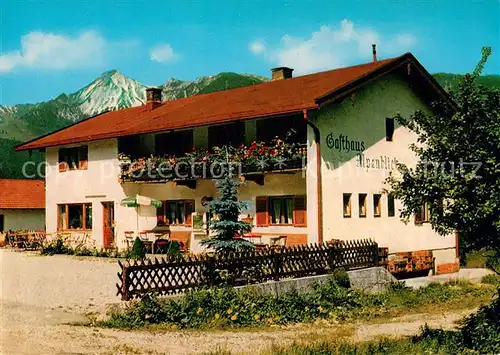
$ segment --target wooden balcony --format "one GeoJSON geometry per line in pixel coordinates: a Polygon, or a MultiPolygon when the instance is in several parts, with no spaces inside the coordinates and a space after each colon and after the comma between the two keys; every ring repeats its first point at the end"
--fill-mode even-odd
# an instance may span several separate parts
{"type": "Polygon", "coordinates": [[[212,153],[207,150],[194,150],[182,157],[155,157],[141,158],[133,160],[121,154],[119,157],[121,170],[119,178],[121,182],[151,182],[174,181],[195,181],[199,179],[214,179],[221,178],[226,170],[230,169],[235,176],[250,176],[274,172],[291,172],[300,170],[306,167],[307,149],[305,145],[281,143],[277,146],[270,146],[254,143],[250,146],[228,147],[217,148],[212,153]]]}

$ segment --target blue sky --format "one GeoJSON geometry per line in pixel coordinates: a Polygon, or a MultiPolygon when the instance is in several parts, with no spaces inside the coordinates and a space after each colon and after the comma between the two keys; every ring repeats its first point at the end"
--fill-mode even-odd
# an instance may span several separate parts
{"type": "Polygon", "coordinates": [[[480,50],[483,45],[493,46],[493,54],[485,69],[485,73],[496,74],[500,73],[500,0],[478,1],[336,1],[195,1],[77,1],[53,1],[37,2],[0,0],[0,106],[47,100],[65,92],[74,92],[89,83],[104,71],[115,69],[146,84],[159,85],[171,77],[188,80],[204,75],[230,71],[268,76],[270,67],[285,65],[295,68],[297,75],[371,61],[371,42],[377,42],[379,58],[392,57],[411,50],[430,72],[448,72],[461,73],[472,70],[480,57],[480,50]]]}

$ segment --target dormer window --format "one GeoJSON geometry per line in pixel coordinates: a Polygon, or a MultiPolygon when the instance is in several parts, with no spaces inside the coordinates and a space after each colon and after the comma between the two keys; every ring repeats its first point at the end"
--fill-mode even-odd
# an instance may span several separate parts
{"type": "Polygon", "coordinates": [[[58,161],[59,165],[59,171],[62,172],[69,170],[86,170],[88,166],[88,146],[79,146],[81,147],[67,148],[63,148],[59,149],[59,157],[58,161]]]}

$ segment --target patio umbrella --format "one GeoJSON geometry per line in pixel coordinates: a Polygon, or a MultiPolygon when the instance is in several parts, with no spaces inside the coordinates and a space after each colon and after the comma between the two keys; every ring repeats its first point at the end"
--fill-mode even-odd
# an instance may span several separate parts
{"type": "Polygon", "coordinates": [[[121,201],[121,206],[132,207],[147,206],[151,205],[156,207],[158,208],[162,206],[162,202],[148,197],[137,195],[133,196],[129,196],[125,198],[121,201]]]}
{"type": "Polygon", "coordinates": [[[162,202],[158,200],[152,199],[148,197],[137,195],[133,196],[129,196],[125,198],[121,201],[121,205],[127,207],[135,207],[137,214],[136,212],[137,217],[136,222],[137,233],[139,233],[139,214],[140,206],[149,206],[151,205],[157,207],[155,208],[159,208],[162,206],[162,202]]]}

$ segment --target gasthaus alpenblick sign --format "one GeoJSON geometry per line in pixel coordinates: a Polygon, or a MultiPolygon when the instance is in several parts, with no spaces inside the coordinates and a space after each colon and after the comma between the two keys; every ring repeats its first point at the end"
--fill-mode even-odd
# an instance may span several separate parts
{"type": "Polygon", "coordinates": [[[366,146],[364,141],[355,139],[351,139],[348,135],[340,134],[335,134],[331,131],[326,138],[326,145],[333,151],[341,153],[357,153],[356,162],[356,167],[364,169],[389,170],[395,170],[398,162],[396,158],[383,155],[377,156],[366,156],[364,153],[366,146]]]}

